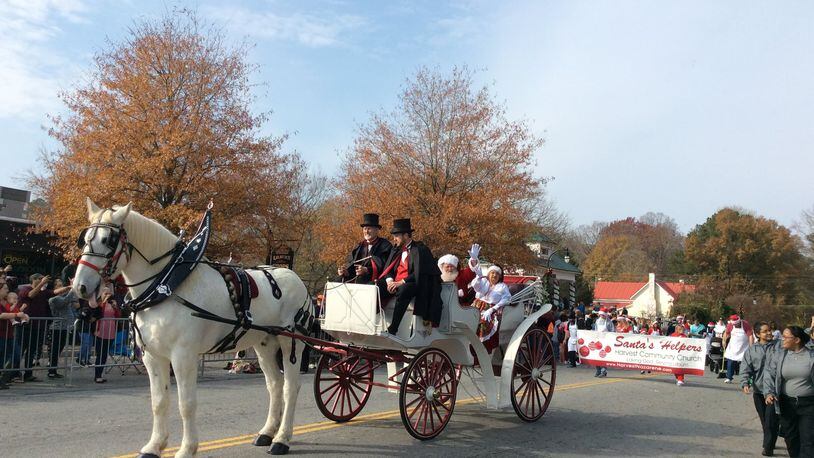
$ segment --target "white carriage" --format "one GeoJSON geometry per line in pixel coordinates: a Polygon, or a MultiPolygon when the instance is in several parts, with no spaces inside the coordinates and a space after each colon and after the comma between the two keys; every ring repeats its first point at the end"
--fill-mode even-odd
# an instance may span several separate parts
{"type": "Polygon", "coordinates": [[[360,412],[369,398],[374,385],[398,392],[402,422],[411,435],[424,441],[439,435],[448,422],[454,409],[460,377],[465,370],[482,390],[487,408],[500,409],[511,405],[522,421],[536,421],[544,414],[551,400],[556,377],[556,363],[550,338],[539,322],[551,308],[551,304],[541,305],[541,287],[538,280],[516,294],[504,309],[500,331],[500,348],[489,354],[475,333],[480,319],[477,308],[459,305],[456,286],[450,282],[442,284],[442,317],[438,328],[426,327],[420,317],[414,316],[410,305],[395,336],[386,332],[393,315],[393,300],[382,306],[377,286],[329,282],[326,286],[324,306],[320,318],[322,330],[334,338],[337,343],[317,347],[324,353],[318,365],[314,383],[314,392],[317,405],[326,417],[337,422],[349,421],[360,412]],[[374,371],[385,363],[389,369],[386,383],[374,381],[374,371]],[[485,360],[492,364],[477,364],[485,360]]]}

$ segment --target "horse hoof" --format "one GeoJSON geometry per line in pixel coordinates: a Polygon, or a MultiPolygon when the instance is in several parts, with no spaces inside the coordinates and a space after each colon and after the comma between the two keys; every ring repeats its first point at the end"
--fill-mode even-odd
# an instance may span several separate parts
{"type": "Polygon", "coordinates": [[[287,454],[289,450],[289,446],[281,443],[273,443],[271,447],[267,452],[268,454],[275,455],[283,455],[287,454]]]}
{"type": "Polygon", "coordinates": [[[141,453],[136,457],[139,458],[160,458],[159,455],[154,454],[150,453],[141,453]]]}
{"type": "Polygon", "coordinates": [[[264,434],[260,434],[254,439],[253,444],[255,446],[268,446],[272,445],[273,441],[272,442],[272,437],[264,434]]]}

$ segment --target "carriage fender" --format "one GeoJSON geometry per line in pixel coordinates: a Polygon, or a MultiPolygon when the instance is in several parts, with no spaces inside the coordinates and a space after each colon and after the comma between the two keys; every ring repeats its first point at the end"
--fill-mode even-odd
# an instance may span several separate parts
{"type": "MultiPolygon", "coordinates": [[[[497,379],[494,374],[491,364],[481,365],[484,387],[484,393],[486,397],[486,407],[490,409],[496,409],[498,404],[497,379]]],[[[491,358],[476,333],[467,327],[461,328],[458,332],[464,335],[471,346],[474,350],[479,361],[490,361],[491,358]]],[[[460,342],[455,343],[460,346],[460,342]]]]}
{"type": "Polygon", "coordinates": [[[513,333],[510,341],[505,352],[505,356],[501,367],[499,408],[511,407],[510,400],[511,396],[510,389],[512,372],[518,350],[524,335],[540,318],[551,310],[552,304],[544,304],[539,311],[533,313],[524,319],[513,333]]]}

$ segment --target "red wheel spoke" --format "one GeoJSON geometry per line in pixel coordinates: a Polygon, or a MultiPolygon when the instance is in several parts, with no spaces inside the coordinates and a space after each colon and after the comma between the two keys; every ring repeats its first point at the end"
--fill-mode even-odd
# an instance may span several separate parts
{"type": "Polygon", "coordinates": [[[340,380],[340,377],[338,376],[328,378],[326,377],[321,377],[321,376],[316,379],[319,381],[336,381],[340,380]]]}
{"type": "Polygon", "coordinates": [[[369,364],[365,364],[357,369],[358,370],[354,371],[352,375],[359,377],[362,377],[366,375],[371,372],[369,364]]]}
{"type": "Polygon", "coordinates": [[[331,409],[332,412],[336,412],[336,409],[338,401],[342,398],[342,394],[343,390],[341,388],[337,390],[338,396],[335,397],[332,404],[331,409]]]}
{"type": "MultiPolygon", "coordinates": [[[[528,385],[528,382],[524,382],[518,390],[518,392],[525,387],[526,389],[524,390],[522,395],[518,403],[518,404],[522,404],[526,397],[528,396],[529,392],[527,385],[528,385]]],[[[517,392],[515,392],[516,396],[517,392]]]]}
{"type": "Polygon", "coordinates": [[[537,385],[539,389],[541,394],[542,394],[546,401],[548,401],[548,397],[549,397],[544,388],[539,384],[537,385]]]}
{"type": "Polygon", "coordinates": [[[429,423],[431,422],[432,410],[430,401],[425,403],[423,410],[423,421],[422,426],[424,434],[425,433],[433,430],[429,428],[429,423]]]}
{"type": "Polygon", "coordinates": [[[350,380],[349,382],[351,386],[352,386],[364,392],[367,392],[371,387],[369,384],[367,387],[363,387],[359,385],[354,381],[350,380]]]}
{"type": "MultiPolygon", "coordinates": [[[[361,404],[362,402],[358,396],[353,388],[350,388],[348,391],[355,399],[357,403],[357,404],[361,404]]],[[[349,405],[350,410],[352,411],[354,409],[349,405]]]]}
{"type": "Polygon", "coordinates": [[[412,406],[414,404],[424,398],[420,396],[416,396],[415,399],[414,399],[408,403],[405,404],[405,408],[412,406]]]}
{"type": "MultiPolygon", "coordinates": [[[[515,396],[525,387],[528,385],[529,381],[529,379],[526,379],[526,380],[522,382],[518,389],[514,391],[515,396]]],[[[522,399],[521,400],[522,402],[522,399]]]]}
{"type": "MultiPolygon", "coordinates": [[[[436,430],[435,429],[435,421],[433,413],[434,411],[434,402],[431,401],[427,403],[428,408],[427,409],[427,416],[429,417],[430,425],[430,431],[436,430]]],[[[425,421],[425,428],[426,426],[426,419],[425,421]]]]}
{"type": "Polygon", "coordinates": [[[426,398],[422,396],[418,396],[416,399],[420,401],[413,410],[410,414],[409,417],[411,418],[416,415],[415,414],[426,402],[426,398]]]}
{"type": "Polygon", "coordinates": [[[335,388],[335,391],[324,401],[326,402],[330,402],[342,386],[337,382],[327,388],[326,388],[319,394],[326,394],[324,393],[332,388],[335,388]]]}
{"type": "Polygon", "coordinates": [[[438,403],[438,407],[439,406],[443,408],[449,413],[451,413],[450,407],[449,409],[445,404],[446,403],[438,403]]]}
{"type": "MultiPolygon", "coordinates": [[[[415,420],[415,423],[413,424],[414,428],[418,429],[418,425],[421,419],[424,412],[424,408],[426,404],[426,399],[422,399],[422,402],[418,404],[418,406],[413,410],[414,415],[416,411],[418,411],[418,415],[415,420]]],[[[411,417],[412,419],[412,414],[411,417]]]]}

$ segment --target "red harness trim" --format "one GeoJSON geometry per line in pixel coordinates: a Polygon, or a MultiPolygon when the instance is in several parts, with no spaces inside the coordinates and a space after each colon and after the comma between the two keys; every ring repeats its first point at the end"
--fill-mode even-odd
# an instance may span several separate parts
{"type": "Polygon", "coordinates": [[[88,262],[81,259],[78,262],[78,264],[87,266],[97,272],[99,272],[101,268],[89,262],[88,262]]]}

